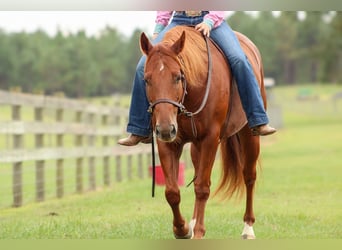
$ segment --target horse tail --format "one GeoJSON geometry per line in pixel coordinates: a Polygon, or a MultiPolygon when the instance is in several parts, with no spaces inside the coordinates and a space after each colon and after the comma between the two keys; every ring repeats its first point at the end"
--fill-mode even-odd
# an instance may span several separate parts
{"type": "Polygon", "coordinates": [[[238,134],[236,134],[227,138],[222,138],[221,143],[222,169],[220,181],[218,186],[215,191],[214,195],[221,194],[223,199],[228,199],[235,195],[240,199],[245,192],[245,188],[243,172],[244,165],[243,158],[243,154],[241,145],[238,134]]]}

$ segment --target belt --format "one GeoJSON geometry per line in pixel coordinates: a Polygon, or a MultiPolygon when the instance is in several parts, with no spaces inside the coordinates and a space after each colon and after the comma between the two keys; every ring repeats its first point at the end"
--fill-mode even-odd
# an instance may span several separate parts
{"type": "Polygon", "coordinates": [[[189,17],[195,17],[200,16],[202,15],[202,11],[175,11],[175,14],[178,15],[185,15],[189,17]]]}

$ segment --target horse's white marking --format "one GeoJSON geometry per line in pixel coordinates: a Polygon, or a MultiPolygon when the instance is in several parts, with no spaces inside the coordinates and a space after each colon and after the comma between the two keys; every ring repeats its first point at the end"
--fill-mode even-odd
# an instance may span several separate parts
{"type": "Polygon", "coordinates": [[[160,69],[159,68],[160,72],[164,70],[164,66],[163,62],[161,62],[160,69]]]}
{"type": "Polygon", "coordinates": [[[189,223],[189,227],[191,230],[192,235],[191,233],[192,236],[191,237],[192,239],[194,236],[194,228],[196,224],[196,219],[191,219],[191,221],[189,223]]]}
{"type": "Polygon", "coordinates": [[[245,222],[244,228],[242,233],[241,235],[243,239],[255,239],[255,236],[254,231],[252,226],[250,226],[245,222]]]}
{"type": "Polygon", "coordinates": [[[184,236],[181,237],[176,235],[175,233],[174,235],[177,240],[178,239],[192,239],[194,235],[193,229],[196,223],[196,219],[192,219],[189,223],[189,228],[188,233],[184,236]]]}

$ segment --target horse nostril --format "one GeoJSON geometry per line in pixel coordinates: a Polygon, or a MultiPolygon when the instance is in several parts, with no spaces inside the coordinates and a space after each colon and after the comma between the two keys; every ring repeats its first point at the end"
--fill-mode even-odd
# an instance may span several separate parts
{"type": "Polygon", "coordinates": [[[160,125],[156,125],[155,132],[157,137],[158,136],[161,134],[160,129],[160,125]]]}
{"type": "Polygon", "coordinates": [[[170,133],[172,137],[176,136],[177,131],[176,130],[176,126],[172,124],[171,126],[170,133]]]}

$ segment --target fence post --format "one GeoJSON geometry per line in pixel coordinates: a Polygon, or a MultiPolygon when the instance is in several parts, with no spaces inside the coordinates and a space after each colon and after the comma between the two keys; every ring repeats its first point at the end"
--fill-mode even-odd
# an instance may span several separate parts
{"type": "MultiPolygon", "coordinates": [[[[57,198],[62,198],[64,195],[64,161],[62,157],[61,159],[57,159],[56,164],[56,194],[57,198]]],[[[63,118],[63,109],[57,109],[56,112],[56,122],[58,123],[62,122],[63,118]]],[[[62,148],[63,146],[63,134],[57,134],[56,139],[56,143],[58,148],[62,148]]]]}
{"type": "Polygon", "coordinates": [[[122,180],[121,162],[121,157],[122,156],[118,155],[116,157],[116,180],[117,182],[121,182],[122,180]]]}
{"type": "Polygon", "coordinates": [[[149,178],[151,176],[150,171],[150,167],[152,167],[152,152],[151,154],[147,154],[146,161],[147,169],[149,178]]]}
{"type": "MultiPolygon", "coordinates": [[[[110,186],[111,179],[110,176],[109,160],[109,156],[104,156],[103,159],[103,175],[104,185],[106,186],[110,186]]],[[[104,135],[102,138],[102,143],[103,147],[107,147],[109,144],[109,137],[108,135],[104,135]]],[[[108,115],[103,115],[101,120],[102,126],[107,126],[108,124],[108,115]]]]}
{"type": "Polygon", "coordinates": [[[127,174],[128,180],[132,180],[132,155],[128,155],[127,158],[127,174]]]}
{"type": "MultiPolygon", "coordinates": [[[[18,207],[22,206],[22,201],[23,197],[22,190],[22,162],[14,162],[13,165],[13,207],[18,207]]],[[[23,142],[23,136],[20,134],[14,134],[13,137],[13,147],[14,149],[18,149],[22,148],[23,142]]],[[[12,106],[12,120],[15,121],[20,121],[21,119],[21,106],[17,105],[13,105],[15,106],[12,106]]]]}
{"type": "MultiPolygon", "coordinates": [[[[78,193],[82,193],[83,191],[83,158],[81,157],[77,158],[76,159],[76,192],[78,193]]],[[[76,148],[80,149],[82,147],[83,143],[83,137],[80,133],[80,135],[76,135],[75,142],[75,144],[76,148]]],[[[81,111],[77,111],[76,114],[76,123],[79,123],[80,125],[82,118],[82,113],[81,111]]]]}
{"type": "MultiPolygon", "coordinates": [[[[89,170],[88,174],[89,174],[88,178],[89,182],[89,189],[91,190],[95,190],[96,188],[96,177],[95,161],[95,157],[92,156],[88,158],[88,164],[89,170]]],[[[89,134],[88,137],[88,146],[90,147],[94,147],[95,143],[95,138],[94,134],[89,134]]],[[[94,115],[93,113],[89,113],[87,118],[88,120],[88,124],[92,126],[94,126],[94,115]]]]}
{"type": "Polygon", "coordinates": [[[144,155],[140,154],[138,156],[138,177],[141,179],[143,179],[144,176],[143,171],[143,166],[144,168],[143,163],[143,156],[144,155]]]}
{"type": "MultiPolygon", "coordinates": [[[[44,201],[45,195],[45,188],[44,167],[45,163],[44,160],[39,160],[37,161],[36,162],[36,201],[41,202],[39,201],[44,201]]],[[[34,117],[36,122],[42,122],[43,118],[43,108],[41,107],[36,107],[34,110],[34,117]]],[[[44,141],[44,134],[36,134],[35,137],[35,145],[37,149],[43,148],[44,144],[43,139],[44,141]]]]}
{"type": "MultiPolygon", "coordinates": [[[[113,113],[112,114],[113,121],[112,121],[114,126],[120,126],[121,124],[121,114],[113,113]]],[[[120,97],[117,95],[114,96],[113,105],[115,107],[120,107],[120,97]]],[[[114,136],[113,140],[117,141],[119,140],[119,136],[114,136]]]]}

